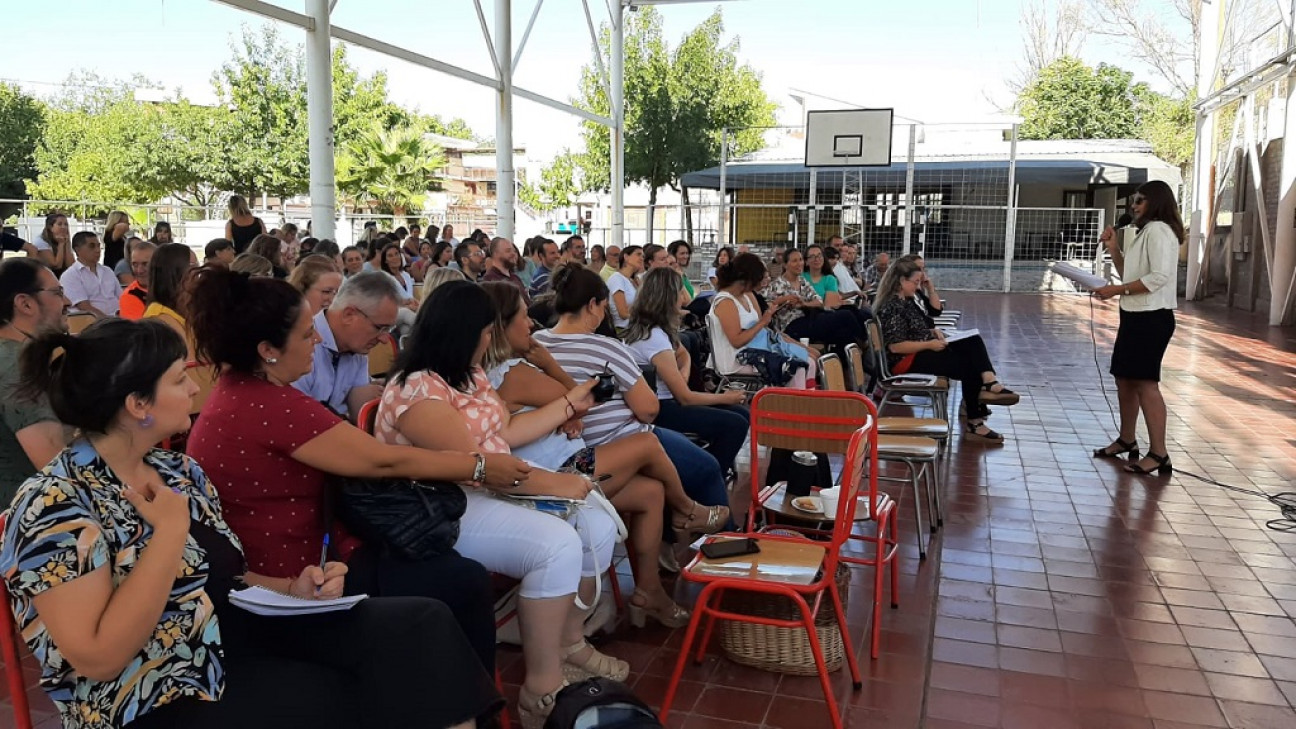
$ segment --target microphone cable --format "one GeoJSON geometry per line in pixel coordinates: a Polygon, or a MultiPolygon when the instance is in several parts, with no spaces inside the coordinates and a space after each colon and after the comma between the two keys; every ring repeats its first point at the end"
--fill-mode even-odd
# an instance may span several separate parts
{"type": "MultiPolygon", "coordinates": [[[[1281,532],[1296,532],[1296,492],[1282,492],[1271,494],[1258,487],[1254,488],[1246,488],[1224,483],[1193,472],[1187,471],[1175,466],[1173,473],[1189,477],[1225,490],[1265,500],[1277,507],[1282,516],[1266,521],[1265,526],[1271,530],[1281,532]]],[[[1093,360],[1100,384],[1100,389],[1112,419],[1114,429],[1119,433],[1119,420],[1112,406],[1106,386],[1106,377],[1100,365],[1096,328],[1096,310],[1092,293],[1088,296],[1090,311],[1090,325],[1093,360]]]]}

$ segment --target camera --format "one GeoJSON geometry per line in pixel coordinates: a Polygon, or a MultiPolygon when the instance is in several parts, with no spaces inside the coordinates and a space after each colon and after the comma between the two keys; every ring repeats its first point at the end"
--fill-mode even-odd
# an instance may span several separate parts
{"type": "Polygon", "coordinates": [[[600,404],[611,400],[615,394],[616,388],[614,380],[614,376],[610,373],[605,372],[596,374],[595,377],[598,381],[591,391],[595,403],[600,404]]]}

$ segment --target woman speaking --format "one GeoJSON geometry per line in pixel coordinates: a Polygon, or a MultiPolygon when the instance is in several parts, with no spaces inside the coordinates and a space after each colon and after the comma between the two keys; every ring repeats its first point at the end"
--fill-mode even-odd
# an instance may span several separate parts
{"type": "Polygon", "coordinates": [[[1110,372],[1116,380],[1120,412],[1120,433],[1113,443],[1094,452],[1096,457],[1113,458],[1129,452],[1131,462],[1125,470],[1133,473],[1166,475],[1173,471],[1166,447],[1167,410],[1159,386],[1162,360],[1175,329],[1176,288],[1179,245],[1184,241],[1184,229],[1171,188],[1162,181],[1151,181],[1138,188],[1131,202],[1137,235],[1126,251],[1122,251],[1113,227],[1106,228],[1101,237],[1123,282],[1094,289],[1094,295],[1103,300],[1119,295],[1119,327],[1113,351],[1110,372]],[[1145,418],[1150,441],[1145,457],[1141,461],[1135,435],[1139,410],[1145,418]]]}

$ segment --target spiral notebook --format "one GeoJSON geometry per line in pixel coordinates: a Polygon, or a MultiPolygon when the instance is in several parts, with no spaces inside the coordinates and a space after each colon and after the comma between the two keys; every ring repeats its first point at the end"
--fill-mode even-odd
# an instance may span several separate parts
{"type": "Polygon", "coordinates": [[[229,595],[230,603],[256,615],[273,616],[305,615],[348,610],[369,596],[364,594],[321,600],[301,598],[274,591],[258,586],[251,586],[242,590],[232,591],[229,595]]]}

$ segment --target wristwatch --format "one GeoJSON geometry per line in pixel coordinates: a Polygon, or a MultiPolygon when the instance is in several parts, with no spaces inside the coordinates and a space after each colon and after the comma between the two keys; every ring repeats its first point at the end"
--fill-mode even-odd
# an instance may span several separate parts
{"type": "Polygon", "coordinates": [[[1123,287],[1123,295],[1127,296],[1130,295],[1129,285],[1127,285],[1123,287]]]}

